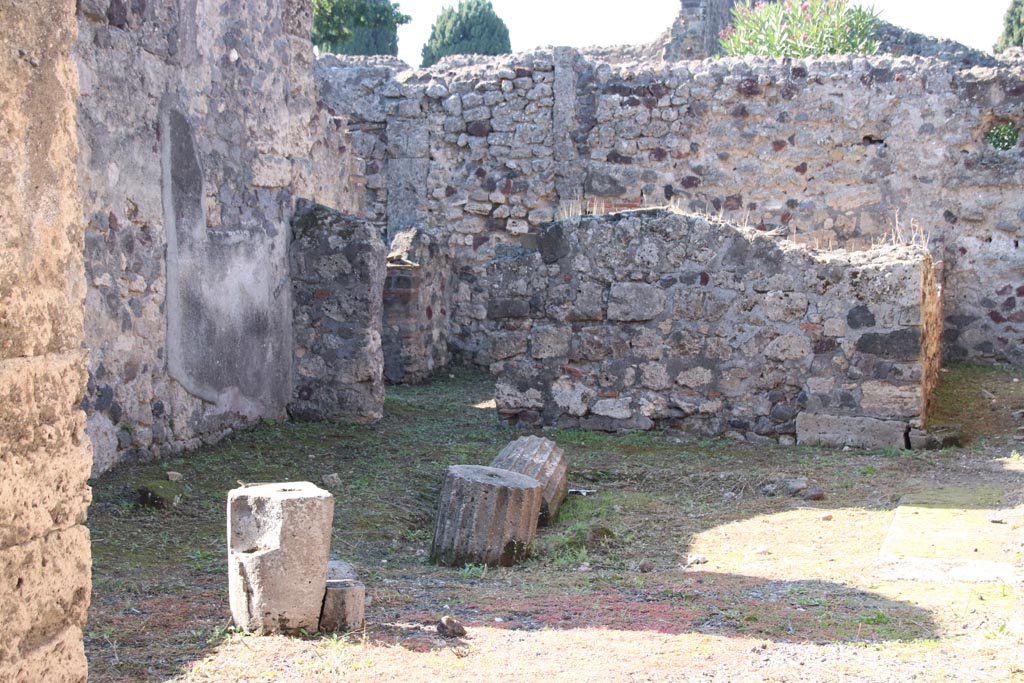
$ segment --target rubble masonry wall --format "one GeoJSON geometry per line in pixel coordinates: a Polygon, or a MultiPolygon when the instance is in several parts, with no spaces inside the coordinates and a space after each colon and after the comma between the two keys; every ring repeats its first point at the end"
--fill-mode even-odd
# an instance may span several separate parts
{"type": "Polygon", "coordinates": [[[391,232],[417,225],[432,226],[446,238],[457,278],[452,291],[450,341],[456,349],[483,367],[491,363],[487,348],[487,312],[492,292],[486,266],[500,249],[514,244],[533,250],[540,227],[557,217],[670,204],[762,230],[780,230],[800,244],[861,249],[898,233],[903,240],[920,231],[942,268],[945,303],[943,347],[947,360],[1024,361],[1024,273],[1020,268],[1024,218],[1024,148],[996,151],[984,139],[993,124],[1017,119],[1024,103],[1024,75],[1019,65],[964,66],[966,58],[841,56],[809,60],[725,59],[668,63],[655,59],[622,63],[566,47],[492,58],[452,57],[427,70],[412,70],[396,60],[323,57],[317,61],[317,80],[324,102],[349,118],[356,152],[366,158],[366,216],[391,232]]]}
{"type": "Polygon", "coordinates": [[[812,251],[777,236],[665,210],[645,210],[598,217],[578,217],[545,225],[538,234],[538,251],[506,247],[489,264],[490,297],[487,339],[499,415],[512,422],[607,430],[674,428],[714,437],[726,433],[749,440],[904,447],[919,433],[939,359],[922,348],[938,346],[939,308],[931,304],[939,297],[928,253],[921,247],[888,246],[860,252],[812,251]]]}

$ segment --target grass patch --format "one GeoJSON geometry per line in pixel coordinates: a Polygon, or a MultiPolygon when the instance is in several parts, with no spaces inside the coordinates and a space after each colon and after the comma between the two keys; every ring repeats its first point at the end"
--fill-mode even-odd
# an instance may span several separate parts
{"type": "Polygon", "coordinates": [[[982,438],[1013,432],[1022,422],[1014,413],[1024,409],[1024,368],[1008,366],[985,366],[974,364],[957,364],[943,369],[930,406],[927,428],[932,431],[959,430],[967,443],[982,438]]]}
{"type": "MultiPolygon", "coordinates": [[[[977,510],[1022,488],[1023,470],[992,468],[1014,462],[1007,449],[992,457],[982,449],[941,451],[922,459],[917,454],[755,446],[723,440],[687,440],[657,433],[610,434],[555,429],[538,432],[564,447],[571,461],[570,483],[597,493],[568,498],[553,525],[539,530],[530,561],[513,568],[442,568],[426,563],[444,468],[452,464],[486,464],[520,432],[501,427],[488,403],[494,387],[487,375],[459,369],[425,386],[389,388],[384,419],[375,425],[266,423],[174,460],[120,468],[93,482],[95,500],[88,523],[93,536],[94,592],[86,642],[91,682],[128,681],[319,680],[437,680],[451,676],[488,680],[514,660],[518,680],[550,680],[562,671],[580,672],[580,679],[625,680],[637,669],[665,675],[694,664],[684,653],[702,652],[710,666],[736,680],[746,676],[750,649],[760,643],[833,644],[848,669],[868,642],[894,667],[925,647],[958,664],[980,641],[1010,651],[1021,637],[1012,620],[1020,602],[1012,587],[927,584],[873,581],[872,568],[900,497],[942,481],[959,490],[1002,490],[979,499],[977,510]],[[254,638],[230,627],[226,582],[225,507],[227,492],[244,482],[310,480],[320,485],[325,474],[337,474],[332,554],[354,564],[372,599],[366,632],[330,638],[254,638]],[[165,479],[168,469],[182,473],[185,492],[177,506],[156,510],[136,504],[138,482],[165,479]],[[803,476],[827,492],[823,502],[762,494],[764,482],[803,476]],[[449,610],[466,623],[473,637],[458,645],[440,644],[432,623],[449,610]],[[971,624],[969,643],[957,628],[971,624]]],[[[960,408],[959,417],[976,415],[975,405],[960,408]]]]}

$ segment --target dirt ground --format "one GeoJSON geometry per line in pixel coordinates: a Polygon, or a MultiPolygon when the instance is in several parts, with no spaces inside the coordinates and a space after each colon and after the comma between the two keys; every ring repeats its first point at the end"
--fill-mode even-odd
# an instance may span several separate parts
{"type": "Polygon", "coordinates": [[[505,430],[496,423],[488,377],[461,370],[423,387],[389,387],[385,419],[377,425],[266,424],[179,460],[122,468],[94,482],[95,500],[89,523],[93,536],[95,590],[86,638],[92,681],[486,681],[500,678],[519,681],[1024,681],[1024,433],[1024,370],[961,366],[944,372],[935,410],[937,427],[959,429],[969,441],[963,446],[936,451],[775,448],[665,434],[610,435],[557,430],[542,432],[571,456],[570,485],[596,493],[570,496],[555,524],[540,531],[530,560],[510,569],[435,567],[426,561],[443,470],[452,463],[487,464],[504,444],[522,433],[505,430]],[[224,531],[225,494],[240,481],[320,480],[338,473],[332,555],[354,564],[370,598],[365,630],[348,634],[258,637],[235,632],[228,613],[224,531]],[[137,490],[148,480],[165,480],[168,469],[183,474],[182,502],[163,510],[138,504],[137,490]],[[448,612],[468,627],[465,638],[439,637],[435,623],[448,612]],[[822,491],[817,501],[788,492],[802,487],[822,491]]]}

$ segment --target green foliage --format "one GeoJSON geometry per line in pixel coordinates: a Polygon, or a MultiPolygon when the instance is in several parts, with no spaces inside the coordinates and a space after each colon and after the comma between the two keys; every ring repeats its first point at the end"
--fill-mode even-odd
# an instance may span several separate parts
{"type": "Polygon", "coordinates": [[[1018,144],[1019,138],[1019,132],[1016,126],[1011,122],[995,125],[987,132],[986,139],[995,149],[1004,151],[1012,149],[1018,144]]]}
{"type": "Polygon", "coordinates": [[[394,4],[388,0],[313,0],[313,17],[312,40],[322,51],[343,54],[363,55],[384,54],[397,55],[397,27],[410,21],[411,17],[400,12],[398,4],[394,4]]]}
{"type": "Polygon", "coordinates": [[[733,23],[719,34],[723,52],[729,56],[758,55],[772,57],[809,57],[830,54],[874,54],[879,48],[874,36],[878,17],[872,7],[849,7],[847,0],[808,0],[797,2],[793,0],[771,3],[760,1],[752,6],[750,0],[744,0],[733,7],[733,23]]]}
{"type": "Polygon", "coordinates": [[[504,22],[494,11],[490,0],[460,0],[457,10],[447,7],[442,10],[432,28],[430,37],[422,49],[423,67],[431,66],[445,56],[455,54],[472,54],[495,55],[511,52],[511,47],[508,30],[504,22]]]}
{"type": "Polygon", "coordinates": [[[1005,14],[1003,31],[993,48],[997,54],[1010,47],[1021,47],[1024,43],[1024,0],[1013,0],[1005,14]]]}
{"type": "Polygon", "coordinates": [[[465,565],[460,571],[461,576],[466,579],[478,579],[483,578],[486,576],[488,568],[486,564],[475,564],[471,563],[465,565]]]}

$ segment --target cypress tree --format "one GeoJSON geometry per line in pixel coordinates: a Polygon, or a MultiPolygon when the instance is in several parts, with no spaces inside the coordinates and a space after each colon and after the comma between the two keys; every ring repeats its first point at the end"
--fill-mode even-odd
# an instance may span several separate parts
{"type": "Polygon", "coordinates": [[[445,56],[455,54],[472,54],[495,55],[511,52],[511,47],[508,30],[504,22],[494,11],[490,0],[460,0],[457,10],[450,7],[443,9],[433,26],[429,40],[422,49],[423,67],[431,66],[445,56]]]}

